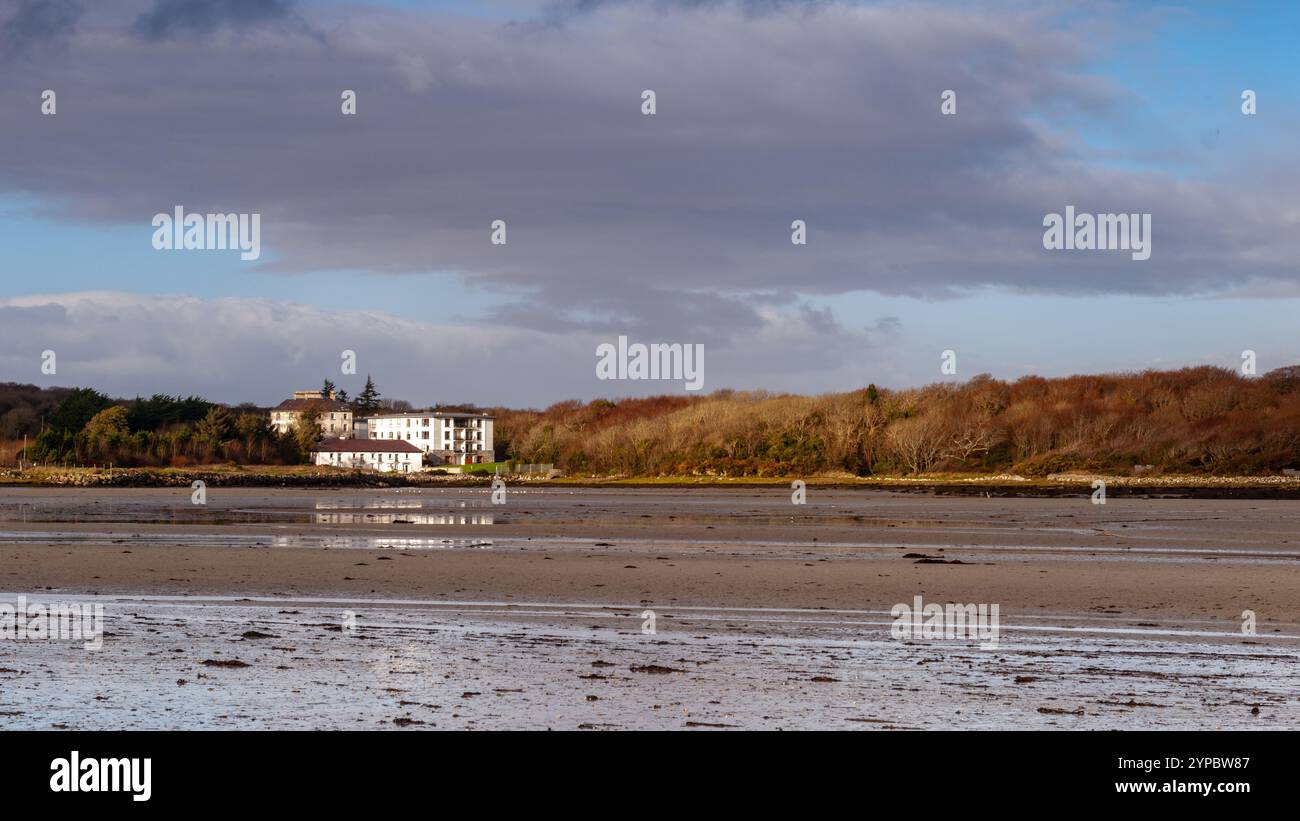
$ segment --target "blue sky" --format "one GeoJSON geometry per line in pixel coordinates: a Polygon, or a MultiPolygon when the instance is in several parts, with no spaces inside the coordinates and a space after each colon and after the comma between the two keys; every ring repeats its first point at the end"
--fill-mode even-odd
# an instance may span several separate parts
{"type": "MultiPolygon", "coordinates": [[[[78,106],[105,104],[99,78],[79,89],[77,73],[110,73],[133,58],[166,59],[167,42],[96,50],[93,34],[128,29],[99,9],[67,33],[49,59],[72,57],[67,75],[35,56],[13,57],[4,106],[27,104],[45,82],[60,87],[60,118],[0,135],[20,153],[0,162],[0,309],[29,310],[36,294],[65,307],[85,291],[238,301],[317,310],[321,329],[357,312],[404,321],[435,352],[452,339],[500,375],[449,386],[456,369],[438,363],[435,390],[426,371],[384,365],[392,390],[417,402],[464,401],[534,406],[570,396],[675,392],[680,386],[595,383],[585,350],[622,329],[671,341],[705,341],[716,354],[708,386],[806,391],[845,390],[870,382],[899,387],[937,380],[939,351],[957,349],[963,377],[986,371],[1003,378],[1206,364],[1234,367],[1245,347],[1258,351],[1262,370],[1300,361],[1293,319],[1300,307],[1295,265],[1280,246],[1256,251],[1249,238],[1280,235],[1268,222],[1227,226],[1201,250],[1197,220],[1226,219],[1256,206],[1285,225],[1299,209],[1290,190],[1300,84],[1293,34],[1300,29],[1300,8],[1291,3],[1063,4],[1049,15],[1024,4],[936,4],[932,26],[919,29],[905,6],[883,5],[879,18],[858,18],[866,35],[895,26],[925,45],[928,31],[972,34],[954,62],[987,86],[968,96],[958,71],[959,125],[973,127],[972,158],[957,161],[951,204],[940,189],[897,218],[911,225],[882,258],[895,231],[883,225],[807,262],[752,239],[752,213],[826,214],[811,235],[845,238],[836,192],[818,202],[842,144],[843,99],[827,103],[826,167],[780,133],[752,155],[812,166],[809,188],[774,181],[770,190],[729,168],[699,192],[676,180],[662,191],[621,185],[600,156],[633,128],[667,129],[609,168],[728,154],[725,111],[716,129],[664,118],[630,120],[568,154],[562,140],[585,132],[573,111],[532,142],[547,148],[543,159],[477,185],[452,159],[386,181],[386,195],[344,175],[332,191],[285,172],[297,210],[260,205],[280,169],[244,173],[210,150],[183,163],[164,146],[156,174],[95,153],[122,135],[95,135],[98,119],[78,119],[78,106]],[[1072,192],[1077,173],[1081,206],[1123,191],[1113,210],[1141,210],[1137,195],[1201,212],[1155,210],[1156,266],[1087,265],[1033,249],[1037,215],[1068,204],[1041,192],[1072,192]],[[168,211],[186,193],[223,202],[237,194],[265,211],[262,260],[242,263],[235,252],[159,252],[150,247],[149,210],[168,211]],[[939,247],[932,261],[905,249],[928,244],[966,197],[974,214],[1008,207],[992,226],[977,218],[957,233],[1027,236],[1030,246],[1007,249],[1007,273],[993,257],[939,247]],[[496,205],[527,243],[548,219],[551,241],[493,257],[479,242],[496,205]],[[594,210],[615,220],[607,247],[575,248],[567,229],[594,210]],[[711,245],[690,219],[714,189],[735,197],[716,214],[725,245],[711,245]],[[1022,38],[990,43],[978,11],[1013,9],[1022,38]],[[1029,182],[979,202],[983,155],[1003,179],[1025,173],[1029,182]],[[52,135],[45,159],[63,170],[52,183],[30,165],[42,135],[66,123],[81,133],[52,135]],[[361,216],[339,213],[351,195],[379,234],[348,245],[342,238],[361,216]],[[1023,40],[1039,29],[1079,50],[1061,60],[1023,40]],[[527,198],[471,203],[486,190],[514,194],[537,173],[527,198]],[[1242,117],[1239,93],[1257,91],[1259,114],[1242,117]],[[385,204],[408,195],[414,204],[388,216],[385,204]],[[807,353],[829,350],[823,367],[807,367],[807,353]],[[179,168],[189,176],[170,191],[165,176],[179,168]],[[1167,261],[1174,235],[1180,257],[1167,261]]],[[[295,11],[341,61],[357,60],[362,126],[378,130],[353,144],[401,162],[401,142],[415,132],[435,146],[452,136],[517,154],[529,137],[490,106],[526,108],[528,97],[581,100],[606,111],[604,78],[570,91],[559,78],[522,93],[513,60],[530,61],[550,78],[570,77],[569,53],[590,48],[594,65],[646,27],[664,40],[707,25],[759,44],[788,29],[793,50],[826,35],[797,10],[744,11],[724,2],[697,9],[666,2],[651,10],[614,3],[568,17],[531,3],[390,3],[386,11],[353,4],[297,4],[295,11]],[[366,39],[388,27],[403,31],[393,69],[366,39]],[[521,40],[517,25],[544,20],[553,28],[521,40]]],[[[271,76],[305,84],[321,51],[284,20],[270,26],[232,19],[223,27],[174,35],[201,45],[190,82],[267,39],[285,43],[271,76]]],[[[319,383],[322,358],[281,350],[274,379],[240,381],[238,371],[188,386],[218,399],[270,401],[294,387],[319,383]]],[[[634,61],[610,66],[636,99],[640,85],[660,84],[670,118],[709,109],[707,100],[671,96],[696,66],[676,68],[649,45],[641,81],[634,61]]],[[[78,378],[118,393],[179,390],[146,368],[84,359],[78,378]]],[[[872,56],[873,81],[906,88],[922,65],[944,82],[944,49],[931,58],[872,56]]],[[[299,129],[264,132],[226,117],[235,145],[299,142],[299,129]]],[[[721,103],[764,92],[739,71],[717,80],[721,103]]],[[[13,343],[0,361],[0,380],[39,381],[13,343]]],[[[883,179],[871,158],[908,149],[906,135],[898,145],[862,147],[863,188],[883,179]]],[[[756,117],[735,127],[736,140],[764,141],[767,125],[756,117]]],[[[849,81],[861,74],[827,50],[825,71],[849,81]]],[[[780,102],[804,113],[817,104],[811,85],[780,102]]],[[[80,301],[87,328],[115,309],[80,301]]],[[[388,362],[383,345],[402,347],[385,328],[372,362],[388,362]]],[[[174,124],[160,115],[159,140],[174,124]]],[[[123,70],[124,90],[139,81],[123,70]]]]}

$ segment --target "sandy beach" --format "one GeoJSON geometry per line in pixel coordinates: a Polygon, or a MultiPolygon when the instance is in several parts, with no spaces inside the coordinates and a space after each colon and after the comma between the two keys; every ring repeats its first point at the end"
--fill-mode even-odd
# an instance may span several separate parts
{"type": "Polygon", "coordinates": [[[98,652],[59,642],[0,642],[0,726],[40,728],[197,727],[862,728],[880,727],[1263,728],[1300,727],[1300,501],[1122,497],[1094,506],[1087,495],[1071,498],[939,497],[857,490],[811,489],[803,506],[784,488],[707,489],[511,488],[503,505],[492,504],[490,489],[458,488],[383,490],[209,489],[206,505],[191,505],[189,490],[6,488],[0,495],[0,598],[104,603],[106,638],[98,652]],[[998,604],[1002,638],[994,651],[964,639],[892,638],[890,608],[920,596],[926,601],[998,604]],[[1241,632],[1243,610],[1257,614],[1254,636],[1241,632]]]}

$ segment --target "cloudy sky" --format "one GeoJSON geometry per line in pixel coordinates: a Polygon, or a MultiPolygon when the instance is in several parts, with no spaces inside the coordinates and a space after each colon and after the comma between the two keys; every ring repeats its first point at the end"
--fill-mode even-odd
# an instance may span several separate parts
{"type": "Polygon", "coordinates": [[[113,394],[196,393],[218,401],[271,403],[329,377],[354,393],[370,372],[383,393],[424,405],[441,401],[540,407],[560,399],[683,391],[681,382],[602,382],[595,377],[596,346],[624,334],[633,341],[704,344],[706,391],[726,387],[808,392],[939,381],[941,351],[957,351],[958,377],[1045,375],[1218,364],[1235,368],[1244,349],[1257,351],[1260,371],[1300,361],[1299,64],[1292,39],[1300,19],[1295,3],[932,3],[628,0],[333,3],[286,0],[0,0],[0,381],[92,386],[113,394]],[[1081,211],[1152,214],[1152,258],[1135,262],[1127,252],[1044,251],[1042,218],[1070,205],[1081,211]],[[155,251],[151,218],[180,205],[188,212],[260,213],[262,258],[243,262],[237,251],[155,251]],[[357,352],[359,375],[340,375],[341,351],[357,352]],[[340,113],[342,89],[357,91],[357,116],[340,113]],[[807,245],[790,243],[793,219],[808,223],[807,245]],[[507,245],[489,242],[494,219],[507,221],[507,245]],[[56,351],[58,374],[41,374],[41,351],[56,351]],[[1256,91],[1258,114],[1242,115],[1242,90],[1256,91]],[[57,114],[41,114],[43,90],[56,91],[57,114]],[[642,115],[642,90],[656,91],[657,113],[642,115]],[[958,95],[954,117],[939,111],[945,89],[958,95]]]}

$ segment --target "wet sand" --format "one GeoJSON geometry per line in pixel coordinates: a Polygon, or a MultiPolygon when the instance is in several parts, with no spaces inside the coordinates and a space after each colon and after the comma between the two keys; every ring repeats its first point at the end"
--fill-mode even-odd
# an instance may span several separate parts
{"type": "Polygon", "coordinates": [[[1300,727],[1300,501],[1114,498],[1102,507],[1079,498],[937,497],[813,488],[801,507],[782,489],[511,489],[505,505],[492,505],[488,489],[383,490],[209,489],[207,506],[190,505],[189,491],[4,489],[0,503],[0,601],[37,594],[55,602],[93,598],[104,603],[109,634],[100,652],[67,643],[0,641],[0,726],[49,727],[638,727],[860,728],[885,727],[1300,727]],[[998,603],[1003,631],[998,650],[983,650],[972,640],[891,639],[889,608],[920,594],[929,602],[998,603]],[[1241,635],[1242,610],[1257,613],[1257,635],[1241,635]],[[656,633],[641,632],[647,608],[656,614],[656,633]],[[339,630],[344,611],[355,614],[356,630],[339,630]],[[238,657],[248,668],[203,664],[238,657]],[[251,629],[276,638],[240,638],[251,629]]]}

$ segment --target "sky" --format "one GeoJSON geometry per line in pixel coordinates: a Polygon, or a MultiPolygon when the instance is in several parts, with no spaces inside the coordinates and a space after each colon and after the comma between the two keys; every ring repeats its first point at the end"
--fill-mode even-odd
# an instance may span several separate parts
{"type": "Polygon", "coordinates": [[[0,381],[93,387],[115,396],[194,393],[216,401],[270,404],[329,379],[355,394],[370,373],[383,394],[421,405],[440,403],[542,407],[559,400],[685,392],[685,380],[598,380],[597,347],[616,340],[704,346],[704,391],[726,388],[816,393],[878,385],[898,388],[989,373],[999,378],[1240,364],[1243,350],[1256,351],[1259,372],[1300,362],[1300,182],[1294,148],[1300,129],[1300,64],[1293,42],[1300,15],[1296,3],[794,2],[790,0],[487,0],[483,2],[304,2],[292,0],[0,0],[0,381]],[[1151,214],[1151,255],[1043,248],[1043,218],[1072,204],[1079,212],[1151,214]],[[155,250],[153,217],[179,206],[187,212],[260,214],[261,257],[244,261],[237,250],[155,250]],[[807,244],[791,244],[791,221],[807,223],[807,244]],[[356,91],[357,114],[341,113],[342,90],[356,91]],[[508,227],[504,246],[489,241],[496,219],[508,227]],[[956,114],[941,113],[943,91],[956,92],[956,114]],[[357,374],[341,373],[343,351],[355,352],[357,374]],[[1241,112],[1244,89],[1256,92],[1256,114],[1241,112]],[[644,89],[656,92],[656,113],[642,114],[644,89]],[[944,351],[956,352],[956,374],[941,372],[944,351]],[[56,92],[56,113],[42,113],[44,90],[56,92]],[[56,373],[41,372],[46,350],[57,354],[56,373]]]}

